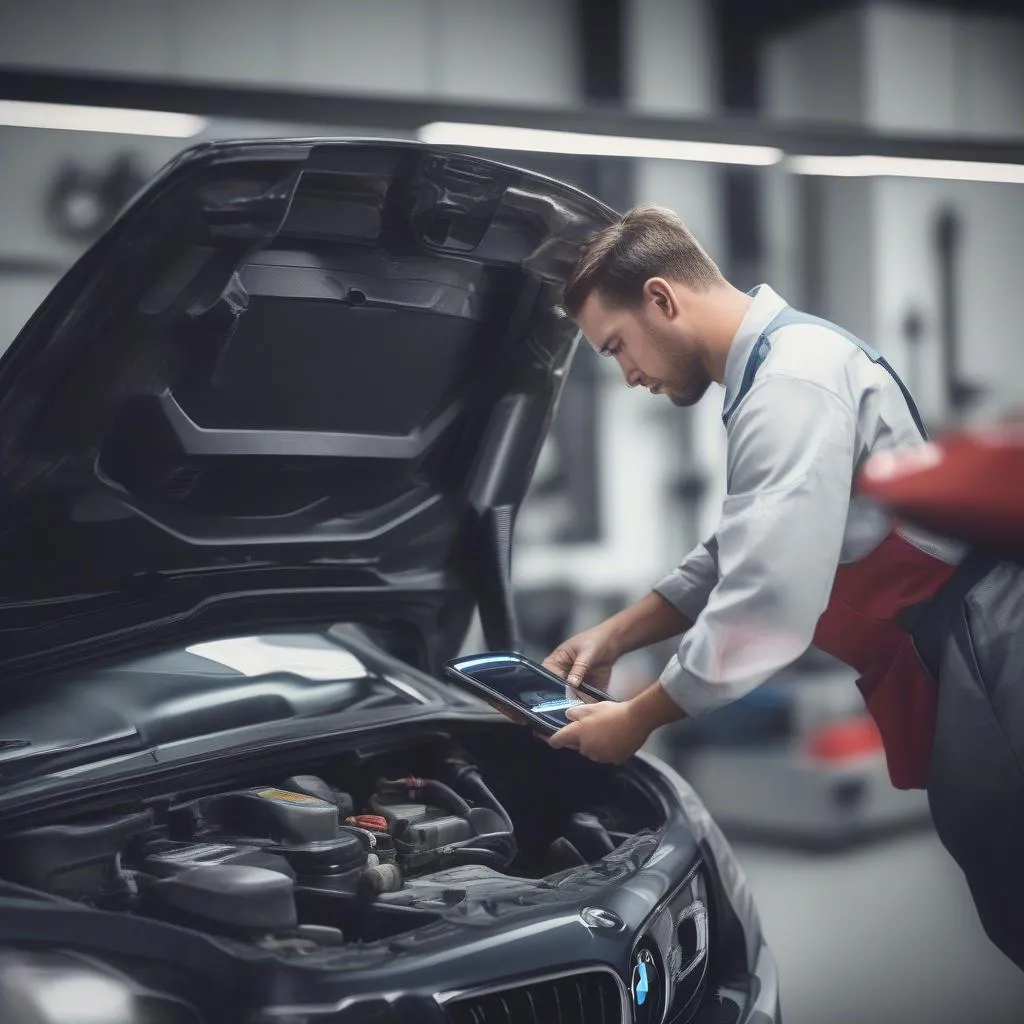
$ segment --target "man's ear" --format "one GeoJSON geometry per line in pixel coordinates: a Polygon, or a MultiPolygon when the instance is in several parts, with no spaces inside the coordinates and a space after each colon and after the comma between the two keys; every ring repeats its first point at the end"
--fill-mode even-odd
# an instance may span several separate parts
{"type": "Polygon", "coordinates": [[[645,300],[654,304],[666,318],[673,319],[677,312],[677,301],[673,290],[668,281],[660,277],[649,278],[645,283],[643,291],[645,300]]]}

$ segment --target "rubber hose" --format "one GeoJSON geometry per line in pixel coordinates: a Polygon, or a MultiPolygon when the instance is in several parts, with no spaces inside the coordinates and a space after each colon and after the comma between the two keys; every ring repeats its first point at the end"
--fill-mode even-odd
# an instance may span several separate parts
{"type": "Polygon", "coordinates": [[[463,817],[468,818],[471,809],[468,803],[452,789],[439,781],[428,779],[381,780],[377,788],[394,792],[413,792],[422,795],[427,803],[444,807],[463,817]]]}
{"type": "Polygon", "coordinates": [[[488,850],[494,855],[502,858],[502,867],[507,866],[515,857],[517,850],[514,840],[511,835],[504,833],[484,833],[453,847],[455,851],[464,849],[483,850],[488,850]],[[497,846],[503,849],[493,849],[497,846]]]}
{"type": "Polygon", "coordinates": [[[511,863],[519,853],[514,834],[514,825],[510,816],[504,807],[484,781],[478,769],[473,764],[453,759],[446,762],[454,774],[455,780],[464,787],[473,791],[472,795],[500,816],[505,823],[509,834],[508,842],[509,852],[507,863],[511,863]]]}
{"type": "Polygon", "coordinates": [[[453,850],[444,858],[456,864],[478,864],[493,867],[500,870],[507,866],[507,859],[497,852],[486,848],[470,847],[461,847],[453,850]]]}
{"type": "Polygon", "coordinates": [[[457,775],[460,782],[471,787],[475,791],[473,795],[478,798],[480,802],[488,806],[503,819],[510,833],[514,833],[514,826],[508,813],[478,772],[475,768],[467,767],[460,770],[457,775]]]}

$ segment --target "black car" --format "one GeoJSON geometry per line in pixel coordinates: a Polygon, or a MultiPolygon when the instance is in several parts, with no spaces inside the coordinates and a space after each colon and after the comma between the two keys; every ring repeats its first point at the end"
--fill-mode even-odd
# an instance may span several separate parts
{"type": "Polygon", "coordinates": [[[516,647],[509,578],[511,532],[579,337],[557,299],[580,242],[614,215],[596,200],[554,181],[495,163],[404,143],[299,140],[219,143],[192,148],[163,171],[61,281],[0,362],[0,1015],[5,1024],[271,1024],[742,1021],[779,1021],[776,970],[734,855],[690,788],[662,762],[642,754],[618,769],[552,749],[490,708],[440,682],[442,664],[459,653],[476,614],[489,649],[516,647]]]}

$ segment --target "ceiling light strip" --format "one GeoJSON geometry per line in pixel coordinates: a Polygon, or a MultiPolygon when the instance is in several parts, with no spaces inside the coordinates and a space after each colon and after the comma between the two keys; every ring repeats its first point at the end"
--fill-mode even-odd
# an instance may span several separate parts
{"type": "MultiPolygon", "coordinates": [[[[794,173],[810,176],[851,177],[903,177],[982,182],[1024,184],[1024,164],[870,155],[786,155],[779,147],[572,132],[501,125],[438,121],[421,126],[417,137],[426,144],[573,155],[600,156],[769,167],[785,159],[785,166],[794,173]]],[[[194,115],[162,111],[4,100],[0,100],[0,126],[23,127],[176,138],[192,138],[207,128],[207,119],[194,115]]]]}
{"type": "Polygon", "coordinates": [[[197,116],[172,112],[32,102],[13,100],[0,100],[0,126],[35,128],[177,138],[190,138],[202,132],[207,124],[206,119],[197,116]]]}
{"type": "Polygon", "coordinates": [[[1024,164],[1015,164],[867,155],[833,156],[806,156],[789,156],[785,164],[793,173],[814,176],[867,177],[905,177],[984,182],[1024,184],[1024,164]]]}
{"type": "Polygon", "coordinates": [[[427,144],[575,155],[623,157],[764,166],[776,163],[784,157],[782,151],[773,147],[578,133],[510,126],[448,122],[434,122],[421,127],[418,132],[418,139],[427,144]]]}
{"type": "Polygon", "coordinates": [[[851,177],[906,177],[1005,183],[1024,183],[1024,164],[868,155],[829,156],[796,155],[788,156],[775,147],[565,132],[554,130],[456,122],[434,122],[420,127],[417,137],[427,144],[575,155],[621,157],[764,166],[773,165],[784,159],[787,169],[802,175],[851,177]]]}

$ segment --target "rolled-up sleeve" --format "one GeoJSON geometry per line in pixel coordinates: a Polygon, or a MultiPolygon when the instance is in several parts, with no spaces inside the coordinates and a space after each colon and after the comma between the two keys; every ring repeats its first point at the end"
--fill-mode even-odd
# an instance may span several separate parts
{"type": "Polygon", "coordinates": [[[703,609],[718,579],[717,563],[711,552],[714,541],[696,546],[679,566],[656,583],[652,589],[680,611],[692,622],[696,620],[703,609]]]}
{"type": "MultiPolygon", "coordinates": [[[[714,543],[717,548],[717,574],[700,612],[659,679],[666,691],[690,716],[723,706],[746,694],[799,657],[810,646],[819,619],[827,605],[840,556],[850,501],[856,441],[856,419],[853,408],[834,392],[808,380],[774,374],[757,381],[736,410],[729,424],[727,493],[714,543]]],[[[663,581],[661,593],[683,612],[699,592],[697,577],[706,570],[699,553],[663,581]],[[683,572],[677,592],[672,581],[683,572]]]]}

